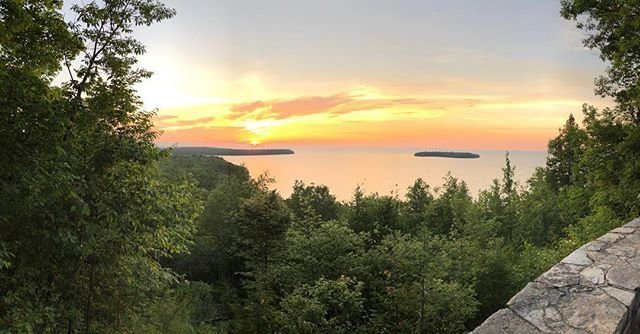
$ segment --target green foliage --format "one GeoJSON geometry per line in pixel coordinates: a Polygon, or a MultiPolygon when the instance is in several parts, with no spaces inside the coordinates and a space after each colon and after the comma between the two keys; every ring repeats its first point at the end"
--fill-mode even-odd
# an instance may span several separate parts
{"type": "Polygon", "coordinates": [[[290,213],[284,202],[275,191],[258,191],[241,203],[236,221],[239,229],[240,245],[239,254],[250,261],[253,266],[260,267],[267,267],[272,259],[273,255],[282,249],[287,229],[290,223],[290,213]]]}
{"type": "MultiPolygon", "coordinates": [[[[75,56],[82,48],[81,39],[68,30],[60,11],[62,4],[62,0],[32,1],[5,0],[0,5],[0,45],[2,45],[0,68],[12,74],[19,73],[25,75],[24,79],[28,79],[26,76],[31,76],[30,80],[13,82],[23,87],[30,84],[34,84],[41,79],[49,79],[57,73],[61,65],[60,59],[75,56]]],[[[3,97],[11,98],[11,95],[3,95],[3,97]]]]}
{"type": "Polygon", "coordinates": [[[301,181],[297,180],[294,185],[292,194],[287,201],[287,205],[297,217],[304,218],[310,215],[316,215],[323,220],[330,220],[338,218],[339,206],[334,195],[330,194],[328,187],[321,185],[316,185],[312,184],[307,186],[301,181]]]}
{"type": "Polygon", "coordinates": [[[197,231],[194,236],[193,243],[189,248],[189,254],[174,257],[169,262],[171,267],[180,273],[189,275],[190,279],[206,281],[210,278],[215,277],[219,279],[232,277],[238,272],[243,270],[239,252],[241,239],[240,238],[239,226],[236,222],[236,218],[240,209],[242,201],[250,197],[253,189],[248,176],[240,178],[233,176],[223,178],[219,176],[222,181],[209,192],[203,211],[197,221],[197,231]]]}
{"type": "Polygon", "coordinates": [[[638,10],[638,2],[634,0],[562,0],[561,14],[566,19],[576,21],[577,27],[581,29],[586,33],[586,37],[583,41],[585,46],[599,51],[601,59],[609,64],[606,74],[596,79],[596,91],[599,95],[614,97],[621,115],[628,120],[632,120],[636,124],[640,124],[640,56],[640,33],[640,14],[638,10]]]}
{"type": "Polygon", "coordinates": [[[304,284],[297,288],[291,293],[285,296],[280,303],[282,310],[277,316],[279,322],[278,326],[279,330],[285,333],[350,333],[358,328],[362,320],[364,309],[363,305],[364,301],[362,294],[363,284],[345,276],[342,276],[335,280],[319,279],[311,285],[304,284]]]}
{"type": "Polygon", "coordinates": [[[161,160],[161,168],[165,176],[171,179],[179,179],[186,175],[190,175],[195,178],[199,186],[206,193],[210,191],[218,185],[222,183],[228,178],[236,178],[240,180],[249,180],[249,172],[245,167],[232,164],[218,157],[212,156],[184,155],[173,155],[169,158],[161,160]]]}
{"type": "Polygon", "coordinates": [[[539,246],[545,245],[562,236],[564,229],[570,224],[564,218],[563,208],[561,204],[561,195],[554,191],[555,181],[549,181],[548,175],[552,173],[539,167],[528,181],[528,190],[523,192],[522,197],[522,202],[518,206],[521,213],[517,216],[516,227],[516,232],[514,243],[521,245],[529,244],[539,246]]]}
{"type": "Polygon", "coordinates": [[[592,107],[584,107],[585,116],[584,125],[589,137],[589,146],[582,161],[583,168],[588,170],[587,181],[589,186],[592,190],[591,206],[606,206],[622,218],[630,218],[640,215],[640,201],[637,200],[640,195],[640,125],[620,118],[615,110],[607,109],[599,111],[592,107]]]}
{"type": "Polygon", "coordinates": [[[144,48],[130,36],[134,25],[146,25],[170,17],[174,12],[152,0],[109,1],[73,7],[78,21],[66,25],[59,11],[62,1],[7,1],[0,2],[0,178],[0,260],[2,264],[0,275],[0,331],[49,333],[68,332],[111,332],[126,331],[147,306],[154,304],[175,281],[173,273],[160,265],[159,259],[184,251],[194,229],[193,222],[200,210],[193,183],[185,179],[172,183],[159,173],[158,161],[162,154],[154,145],[155,134],[151,130],[151,113],[140,110],[141,103],[132,86],[149,73],[136,68],[136,56],[143,53],[144,48]],[[69,80],[60,86],[53,86],[51,79],[60,69],[60,63],[66,67],[69,80]]]}
{"type": "Polygon", "coordinates": [[[547,160],[547,166],[550,182],[557,191],[572,184],[584,184],[583,171],[581,171],[579,163],[584,153],[587,136],[586,132],[578,127],[574,117],[571,114],[557,137],[549,141],[548,148],[549,156],[547,160]]]}
{"type": "Polygon", "coordinates": [[[294,270],[294,274],[301,282],[312,283],[317,277],[324,277],[330,279],[337,279],[343,275],[354,276],[358,274],[360,262],[365,250],[366,235],[357,234],[343,222],[329,221],[321,224],[307,233],[294,230],[290,230],[287,239],[287,262],[294,270]]]}
{"type": "Polygon", "coordinates": [[[209,156],[173,156],[155,147],[150,112],[144,112],[133,85],[150,74],[135,66],[145,47],[132,38],[132,28],[172,17],[174,11],[153,0],[112,0],[72,6],[78,20],[67,24],[60,13],[61,1],[0,0],[0,232],[0,332],[33,333],[224,333],[228,332],[329,333],[465,333],[503,305],[519,289],[577,247],[640,214],[640,100],[637,4],[633,1],[563,0],[561,13],[587,31],[586,46],[599,49],[610,65],[607,75],[597,81],[599,94],[616,97],[617,106],[600,110],[585,105],[582,126],[571,115],[555,139],[549,141],[547,167],[538,169],[525,186],[515,183],[515,169],[507,153],[502,177],[473,199],[464,182],[447,175],[441,188],[432,189],[419,178],[407,191],[406,196],[369,194],[357,187],[352,201],[338,202],[326,186],[296,182],[292,196],[286,200],[270,188],[268,175],[253,180],[246,169],[209,156]],[[51,82],[63,67],[69,79],[58,87],[51,82]]]}
{"type": "Polygon", "coordinates": [[[437,190],[438,196],[427,209],[425,215],[425,222],[427,229],[436,234],[447,234],[460,227],[465,225],[467,219],[466,214],[469,212],[472,202],[466,183],[455,178],[449,173],[444,179],[444,184],[442,188],[437,190]]]}
{"type": "Polygon", "coordinates": [[[564,257],[565,253],[554,247],[539,247],[527,242],[526,242],[523,247],[518,259],[514,266],[512,277],[513,284],[517,287],[522,287],[536,278],[539,274],[544,272],[564,257]]]}
{"type": "Polygon", "coordinates": [[[514,264],[514,250],[500,238],[495,238],[487,241],[485,246],[481,248],[476,246],[476,254],[482,254],[480,259],[474,263],[477,267],[466,269],[475,271],[475,291],[479,305],[478,306],[478,312],[475,316],[476,324],[485,319],[498,309],[502,308],[505,304],[521,287],[514,287],[512,280],[512,272],[514,264]]]}
{"type": "Polygon", "coordinates": [[[354,194],[354,199],[347,207],[347,215],[349,224],[355,232],[364,232],[370,234],[373,242],[378,242],[386,234],[400,226],[400,202],[396,196],[381,196],[377,194],[365,195],[361,189],[357,188],[354,194]]]}
{"type": "Polygon", "coordinates": [[[515,229],[517,224],[517,219],[519,212],[518,204],[520,200],[520,195],[517,189],[517,185],[514,179],[515,167],[511,166],[508,152],[505,157],[505,166],[502,170],[503,174],[502,180],[494,180],[491,188],[480,192],[478,202],[481,206],[481,210],[484,219],[496,221],[497,235],[505,240],[510,241],[517,238],[515,229]]]}
{"type": "Polygon", "coordinates": [[[137,317],[125,332],[162,333],[190,334],[195,333],[216,333],[215,329],[206,322],[211,320],[207,318],[208,310],[214,302],[211,298],[211,289],[207,284],[195,282],[185,282],[177,285],[170,290],[167,290],[164,295],[146,308],[145,312],[138,318],[137,317]]]}
{"type": "Polygon", "coordinates": [[[403,214],[405,218],[405,224],[402,229],[411,233],[417,233],[424,225],[427,218],[428,210],[431,206],[433,204],[434,198],[429,186],[421,179],[417,179],[412,186],[409,187],[406,196],[406,204],[403,208],[403,214]]]}
{"type": "Polygon", "coordinates": [[[371,283],[373,316],[372,321],[372,329],[377,332],[386,332],[455,333],[463,330],[465,321],[474,314],[476,303],[471,289],[467,286],[446,280],[450,261],[446,258],[430,252],[429,240],[422,241],[410,236],[399,234],[393,234],[385,237],[367,256],[371,268],[370,273],[374,276],[366,280],[371,283]]]}

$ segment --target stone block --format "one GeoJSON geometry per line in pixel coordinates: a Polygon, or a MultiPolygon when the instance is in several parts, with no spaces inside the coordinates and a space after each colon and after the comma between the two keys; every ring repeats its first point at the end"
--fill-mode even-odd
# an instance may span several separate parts
{"type": "Polygon", "coordinates": [[[474,330],[471,334],[512,334],[516,333],[527,334],[537,334],[542,333],[529,323],[518,317],[510,309],[501,309],[488,318],[485,322],[474,330]]]}

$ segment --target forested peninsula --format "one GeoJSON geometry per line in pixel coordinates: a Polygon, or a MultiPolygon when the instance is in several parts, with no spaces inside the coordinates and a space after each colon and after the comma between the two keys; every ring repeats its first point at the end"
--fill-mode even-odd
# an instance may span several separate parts
{"type": "Polygon", "coordinates": [[[230,148],[208,147],[177,147],[172,150],[174,155],[200,155],[223,156],[242,156],[265,155],[289,155],[296,153],[292,150],[288,149],[234,149],[230,148]]]}
{"type": "Polygon", "coordinates": [[[453,152],[431,151],[422,151],[414,154],[414,156],[419,157],[436,157],[447,158],[470,159],[475,159],[481,156],[478,154],[467,152],[453,152]]]}

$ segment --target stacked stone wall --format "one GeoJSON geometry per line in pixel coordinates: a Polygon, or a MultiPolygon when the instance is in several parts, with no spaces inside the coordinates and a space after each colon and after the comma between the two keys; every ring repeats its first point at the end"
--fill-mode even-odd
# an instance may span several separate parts
{"type": "Polygon", "coordinates": [[[637,292],[640,287],[640,218],[615,229],[578,249],[530,283],[507,303],[507,307],[496,312],[471,333],[473,334],[528,333],[557,333],[590,334],[609,333],[640,334],[640,299],[637,292]]]}

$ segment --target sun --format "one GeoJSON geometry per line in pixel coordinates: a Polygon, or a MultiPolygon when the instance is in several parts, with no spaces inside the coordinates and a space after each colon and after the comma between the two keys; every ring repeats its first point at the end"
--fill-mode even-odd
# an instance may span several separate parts
{"type": "Polygon", "coordinates": [[[263,143],[266,140],[272,135],[272,128],[277,126],[279,124],[272,120],[246,120],[241,124],[247,132],[247,140],[252,146],[256,146],[263,143]]]}

